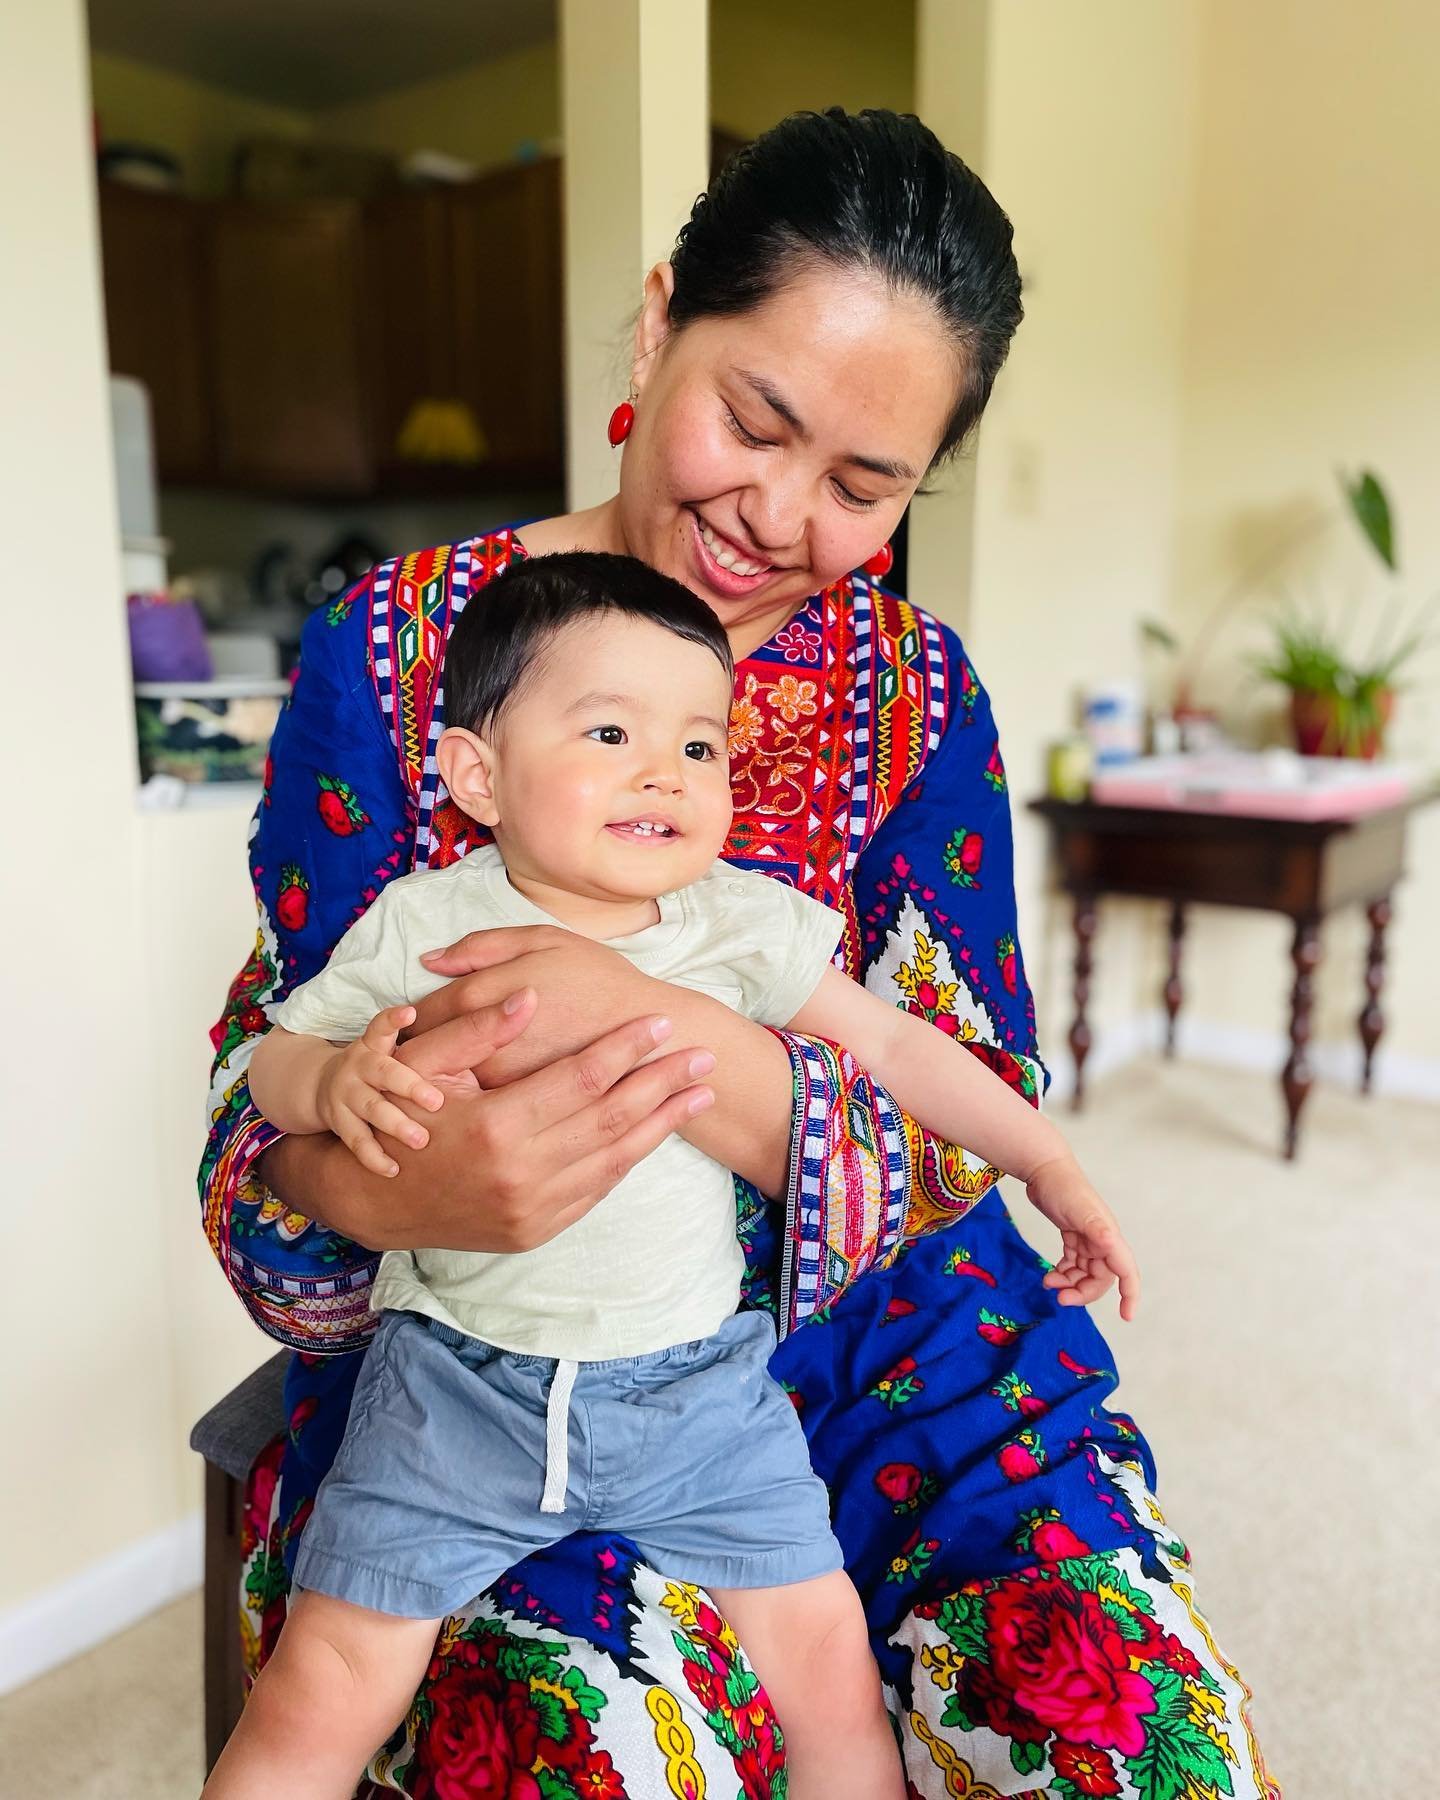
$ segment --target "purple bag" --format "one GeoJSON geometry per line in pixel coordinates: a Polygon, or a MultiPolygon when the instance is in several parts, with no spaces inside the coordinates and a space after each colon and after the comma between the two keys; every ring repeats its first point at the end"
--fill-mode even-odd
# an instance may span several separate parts
{"type": "Polygon", "coordinates": [[[193,599],[176,600],[163,593],[138,593],[127,596],[127,610],[133,674],[136,682],[207,682],[213,677],[213,666],[200,615],[193,599]]]}

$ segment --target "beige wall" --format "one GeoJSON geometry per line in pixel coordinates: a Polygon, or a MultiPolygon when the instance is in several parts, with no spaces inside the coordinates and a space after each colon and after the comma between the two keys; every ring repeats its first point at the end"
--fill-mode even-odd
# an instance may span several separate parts
{"type": "Polygon", "coordinates": [[[630,323],[640,305],[646,272],[667,256],[708,171],[706,0],[613,0],[602,10],[587,0],[562,0],[560,12],[564,125],[565,301],[567,501],[575,509],[597,505],[615,493],[621,460],[607,441],[609,414],[628,386],[633,334],[630,323]]]}
{"type": "Polygon", "coordinates": [[[13,948],[6,987],[11,1020],[1,1091],[8,1285],[0,1320],[0,1441],[10,1447],[0,1513],[0,1650],[9,1609],[184,1519],[199,1502],[199,1467],[183,1445],[191,1416],[257,1359],[265,1347],[228,1298],[198,1239],[193,1174],[203,1112],[203,1025],[246,944],[242,815],[146,820],[135,809],[136,775],[104,369],[82,9],[76,0],[0,11],[0,393],[0,528],[17,553],[8,591],[12,621],[33,615],[31,679],[10,682],[0,720],[0,808],[19,833],[0,894],[0,930],[13,948]]]}
{"type": "Polygon", "coordinates": [[[869,105],[909,111],[914,103],[914,10],[912,4],[875,4],[873,0],[750,0],[711,0],[711,102],[713,122],[743,136],[754,136],[790,111],[840,105],[853,111],[869,105]]]}
{"type": "Polygon", "coordinates": [[[10,257],[0,299],[0,483],[11,543],[32,545],[32,603],[50,623],[33,644],[40,678],[11,684],[3,711],[3,813],[30,826],[23,873],[0,888],[5,939],[25,952],[12,958],[7,987],[14,1022],[5,1060],[6,1256],[14,1278],[0,1314],[0,1440],[11,1447],[3,1503],[9,1528],[0,1533],[0,1596],[11,1602],[149,1529],[173,1504],[174,1464],[152,1454],[168,1423],[168,1352],[161,1313],[144,1298],[154,1290],[157,1208],[152,1159],[133,1127],[147,1103],[134,1053],[141,975],[133,870],[132,724],[128,716],[113,482],[108,442],[80,4],[6,10],[0,17],[0,238],[27,251],[10,257]],[[47,675],[63,671],[63,704],[47,675]]]}
{"type": "MultiPolygon", "coordinates": [[[[1440,437],[1435,426],[1440,377],[1440,126],[1432,76],[1440,56],[1440,14],[1420,0],[1324,9],[1323,30],[1302,0],[1211,0],[1204,10],[1195,200],[1190,220],[1183,432],[1175,562],[1177,621],[1191,626],[1289,516],[1306,509],[1333,514],[1335,527],[1281,565],[1274,585],[1242,610],[1218,641],[1200,691],[1242,727],[1274,700],[1250,685],[1243,659],[1265,640],[1261,619],[1279,591],[1335,611],[1377,588],[1378,567],[1336,511],[1335,468],[1372,465],[1390,482],[1409,586],[1416,595],[1440,594],[1440,437]]],[[[1440,1058],[1440,957],[1431,923],[1440,900],[1440,810],[1417,820],[1411,880],[1400,892],[1393,938],[1387,1046],[1401,1058],[1440,1058]]],[[[1289,970],[1285,925],[1244,915],[1201,918],[1187,960],[1197,1014],[1256,1031],[1280,1025],[1289,970]]],[[[1357,918],[1334,922],[1319,978],[1318,1036],[1349,1045],[1361,998],[1362,932],[1357,918]]],[[[1400,753],[1440,762],[1440,656],[1432,652],[1401,699],[1393,745],[1400,753]]]]}
{"type": "Polygon", "coordinates": [[[91,59],[92,97],[107,142],[136,142],[163,147],[181,158],[187,191],[216,195],[228,189],[235,146],[248,137],[304,138],[314,130],[312,121],[304,112],[261,103],[205,83],[123,57],[98,52],[91,59]]]}
{"type": "MultiPolygon", "coordinates": [[[[1069,1016],[1069,935],[1047,895],[1043,834],[1023,807],[1043,786],[1044,746],[1071,723],[1077,692],[1118,673],[1139,672],[1137,620],[1167,593],[1181,405],[1181,332],[1192,88],[1189,12],[1130,0],[1081,9],[1045,0],[1025,6],[993,5],[989,14],[982,173],[1016,224],[1016,249],[1025,283],[1026,317],[984,425],[976,467],[968,643],[996,705],[1016,812],[1018,896],[1046,1055],[1059,1065],[1069,1016]]],[[[1096,1013],[1099,1026],[1133,1018],[1154,935],[1148,908],[1107,907],[1097,948],[1103,971],[1096,1013]]]]}
{"type": "Polygon", "coordinates": [[[322,109],[313,115],[317,135],[334,143],[385,150],[401,155],[423,149],[437,149],[487,167],[512,161],[518,146],[527,141],[551,144],[560,134],[558,46],[553,41],[535,45],[436,79],[404,87],[371,100],[322,109]]]}

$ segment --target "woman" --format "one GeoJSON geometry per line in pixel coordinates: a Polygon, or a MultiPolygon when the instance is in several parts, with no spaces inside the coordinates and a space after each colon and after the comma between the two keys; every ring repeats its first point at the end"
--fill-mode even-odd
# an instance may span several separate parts
{"type": "MultiPolygon", "coordinates": [[[[546,931],[493,934],[452,947],[453,984],[425,1005],[407,1055],[430,1068],[473,1063],[487,1092],[442,1112],[424,1153],[395,1148],[400,1177],[368,1183],[333,1142],[276,1139],[250,1106],[243,1071],[269,1001],[319,966],[350,919],[399,871],[449,862],[473,844],[427,756],[443,718],[444,633],[468,597],[512,557],[571,547],[629,551],[688,583],[723,620],[738,658],[731,742],[736,814],[728,855],[798,883],[846,912],[848,972],[965,1041],[1032,1097],[1043,1078],[1015,926],[1008,799],[988,703],[954,635],[876,586],[888,537],[927,469],[955,449],[978,420],[1021,314],[1009,224],[980,182],[913,119],[835,113],[790,118],[731,162],[697,205],[669,263],[651,272],[636,330],[632,394],[611,422],[623,450],[619,497],[601,507],[385,564],[310,627],[251,846],[261,931],[218,1030],[214,1130],[201,1175],[209,1235],[227,1273],[265,1330],[295,1347],[289,1433],[252,1475],[246,1627],[253,1659],[264,1657],[282,1614],[286,1564],[341,1430],[357,1363],[374,1248],[423,1243],[518,1251],[561,1230],[676,1124],[735,1170],[752,1303],[776,1311],[783,1339],[773,1366],[800,1408],[902,1725],[908,1774],[916,1794],[1261,1795],[1271,1791],[1243,1714],[1245,1691],[1191,1608],[1184,1558],[1147,1493],[1152,1462],[1133,1425],[1101,1405],[1115,1378],[1089,1315],[1056,1307],[992,1187],[995,1172],[920,1133],[840,1050],[760,1032],[702,996],[655,988],[604,947],[546,931]],[[634,1023],[663,1010],[682,1049],[640,1067],[650,1037],[634,1023]],[[696,1046],[718,1058],[700,1091],[689,1066],[696,1046]]],[[[468,1621],[451,1621],[408,1723],[371,1769],[375,1782],[417,1795],[627,1795],[777,1792],[782,1748],[732,1636],[697,1592],[665,1584],[623,1540],[580,1536],[510,1572],[468,1621]]]]}

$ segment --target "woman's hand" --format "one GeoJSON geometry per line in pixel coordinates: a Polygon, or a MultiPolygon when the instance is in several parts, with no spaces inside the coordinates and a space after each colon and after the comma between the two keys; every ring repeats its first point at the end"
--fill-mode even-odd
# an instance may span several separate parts
{"type": "MultiPolygon", "coordinates": [[[[793,1080],[788,1051],[775,1035],[712,997],[644,975],[616,950],[559,927],[537,926],[484,929],[420,958],[430,972],[453,977],[448,985],[418,1002],[415,1032],[424,1029],[431,1056],[454,1056],[472,1009],[485,1007],[523,981],[538,991],[536,1018],[523,1035],[487,1062],[483,1079],[490,1084],[516,1079],[580,1049],[599,1033],[650,1012],[672,1019],[677,1040],[712,1050],[715,1058],[714,1107],[688,1120],[681,1129],[688,1141],[769,1196],[782,1193],[788,1171],[793,1108],[793,1080]]],[[[404,1056],[423,1040],[413,1035],[404,1056]]],[[[427,1073],[442,1065],[426,1060],[427,1073]]]]}
{"type": "Polygon", "coordinates": [[[527,1075],[583,1048],[601,1033],[648,1013],[672,1015],[668,1002],[674,990],[638,971],[631,962],[606,945],[557,926],[497,927],[471,933],[449,946],[423,953],[420,960],[433,974],[451,977],[446,985],[418,1001],[415,1022],[404,1035],[411,1046],[429,1035],[428,1062],[454,1055],[469,1066],[465,1021],[521,987],[534,989],[539,1004],[525,1031],[486,1060],[486,1084],[493,1087],[527,1075]]]}
{"type": "Polygon", "coordinates": [[[400,1173],[389,1179],[363,1171],[338,1139],[325,1135],[285,1137],[264,1153],[260,1174],[285,1204],[372,1249],[435,1247],[488,1252],[521,1252],[548,1241],[598,1203],[631,1168],[671,1134],[713,1105],[713,1091],[697,1082],[714,1065],[710,1054],[692,1049],[659,1052],[674,1029],[664,1017],[647,1016],[603,1034],[580,1051],[503,1086],[486,1086],[486,1070],[494,1054],[529,1029],[537,997],[524,990],[458,1020],[445,1040],[430,1032],[399,1049],[400,1059],[432,1080],[463,1066],[454,1053],[472,1055],[481,1086],[472,1096],[450,1091],[441,1110],[422,1119],[431,1139],[422,1151],[381,1137],[400,1173]]]}

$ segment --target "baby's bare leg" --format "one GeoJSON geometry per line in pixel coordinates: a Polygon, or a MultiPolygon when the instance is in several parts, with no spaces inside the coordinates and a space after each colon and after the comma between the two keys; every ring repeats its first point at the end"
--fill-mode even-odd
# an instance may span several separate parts
{"type": "Polygon", "coordinates": [[[714,1588],[709,1591],[732,1626],[773,1705],[784,1736],[791,1800],[904,1800],[905,1787],[900,1757],[883,1701],[879,1673],[870,1649],[861,1601],[847,1576],[839,1572],[787,1586],[743,1590],[714,1588]]]}
{"type": "Polygon", "coordinates": [[[303,1592],[295,1599],[275,1651],[256,1682],[240,1720],[205,1787],[202,1800],[275,1800],[282,1795],[303,1795],[309,1800],[350,1800],[366,1762],[405,1714],[427,1666],[440,1621],[396,1618],[313,1592],[303,1592]]]}

